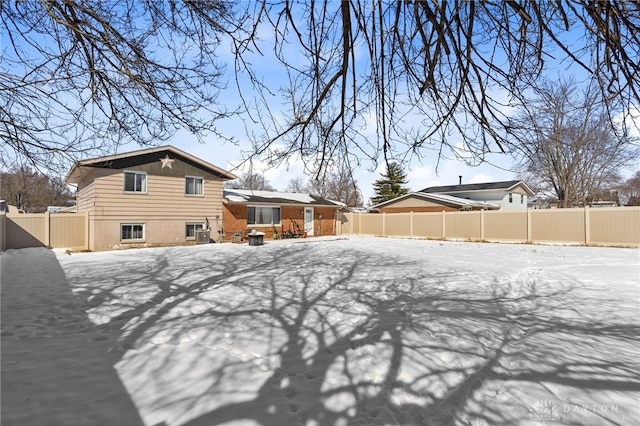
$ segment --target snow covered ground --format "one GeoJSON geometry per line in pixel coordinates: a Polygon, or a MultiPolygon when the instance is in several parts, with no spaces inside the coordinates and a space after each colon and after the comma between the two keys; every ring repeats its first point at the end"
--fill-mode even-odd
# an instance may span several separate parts
{"type": "Polygon", "coordinates": [[[636,249],[464,243],[401,239],[324,237],[319,239],[274,241],[258,247],[225,244],[73,254],[42,249],[9,250],[1,255],[2,397],[2,425],[309,425],[640,425],[640,251],[636,249]]]}

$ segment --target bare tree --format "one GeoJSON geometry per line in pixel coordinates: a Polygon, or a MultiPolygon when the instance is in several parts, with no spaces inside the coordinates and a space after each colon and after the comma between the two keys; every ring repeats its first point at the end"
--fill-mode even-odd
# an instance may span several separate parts
{"type": "Polygon", "coordinates": [[[263,174],[256,173],[252,172],[248,172],[243,174],[236,179],[231,181],[227,181],[223,184],[226,188],[235,189],[258,190],[271,191],[277,191],[264,176],[263,174]]]}
{"type": "Polygon", "coordinates": [[[291,178],[288,183],[286,189],[287,192],[302,193],[310,192],[309,191],[308,185],[303,177],[297,177],[295,178],[291,178]]]}
{"type": "Polygon", "coordinates": [[[433,150],[437,153],[462,138],[467,150],[480,160],[489,151],[508,151],[520,143],[509,125],[508,108],[513,101],[522,100],[527,91],[536,87],[540,77],[552,66],[572,67],[571,72],[583,72],[598,83],[597,97],[606,101],[609,119],[620,114],[628,121],[629,106],[640,104],[638,80],[640,71],[640,3],[631,1],[597,2],[582,0],[567,2],[509,1],[501,2],[455,0],[444,2],[417,1],[351,0],[336,2],[274,2],[263,0],[246,6],[254,24],[242,27],[243,33],[235,33],[236,69],[253,84],[251,90],[243,92],[245,104],[253,119],[264,126],[264,133],[255,139],[254,153],[269,154],[272,161],[282,161],[294,153],[320,161],[320,168],[328,164],[333,156],[378,159],[399,159],[433,150]],[[290,83],[280,92],[289,109],[283,113],[273,110],[274,86],[265,82],[260,67],[252,66],[265,48],[256,38],[265,25],[273,30],[273,51],[290,83]]]}
{"type": "Polygon", "coordinates": [[[640,70],[640,5],[633,1],[514,2],[347,0],[336,2],[301,2],[263,0],[233,4],[224,0],[171,2],[143,0],[133,2],[24,0],[0,2],[0,19],[5,30],[0,73],[0,133],[3,162],[22,156],[38,166],[53,167],[70,157],[85,156],[89,150],[115,151],[120,142],[156,143],[183,129],[197,136],[215,130],[214,122],[228,113],[215,102],[222,70],[214,52],[223,36],[233,44],[235,81],[240,89],[248,81],[252,87],[240,90],[243,107],[263,129],[254,131],[252,156],[265,154],[274,163],[298,154],[320,171],[335,158],[384,160],[442,150],[459,134],[468,150],[481,160],[487,151],[507,151],[518,142],[509,125],[504,107],[522,98],[554,61],[584,72],[598,84],[598,97],[607,100],[608,118],[620,115],[628,121],[629,106],[640,104],[638,77],[640,70]],[[285,76],[285,85],[268,80],[261,56],[273,53],[283,72],[269,70],[269,75],[285,76]],[[289,110],[282,111],[274,100],[278,90],[289,110]],[[265,33],[274,44],[268,47],[258,38],[265,33]]]}
{"type": "Polygon", "coordinates": [[[348,206],[363,206],[363,197],[356,180],[354,179],[352,170],[346,164],[341,164],[324,170],[321,175],[315,175],[307,180],[301,177],[291,179],[288,184],[287,191],[294,192],[307,193],[325,198],[331,200],[341,202],[348,206]]]}
{"type": "Polygon", "coordinates": [[[640,206],[640,170],[637,170],[633,176],[626,180],[623,184],[619,186],[618,190],[619,194],[622,204],[629,206],[640,206]]]}
{"type": "Polygon", "coordinates": [[[72,204],[73,200],[73,195],[61,178],[55,177],[50,177],[40,173],[28,167],[17,167],[8,172],[0,174],[0,198],[17,207],[31,213],[45,212],[48,206],[68,206],[72,204]]]}
{"type": "Polygon", "coordinates": [[[0,129],[2,166],[22,159],[39,168],[65,170],[69,160],[82,156],[93,156],[98,152],[115,152],[120,143],[134,141],[142,145],[157,144],[182,128],[198,137],[215,130],[216,120],[227,115],[217,102],[220,76],[223,70],[214,53],[222,34],[237,23],[227,1],[184,2],[145,0],[131,2],[93,1],[89,2],[26,0],[0,2],[0,18],[3,28],[2,59],[0,63],[0,129]]]}
{"type": "Polygon", "coordinates": [[[341,163],[329,170],[326,170],[322,178],[317,176],[309,180],[309,192],[316,195],[335,201],[339,201],[350,207],[359,207],[363,205],[363,197],[350,167],[343,163],[341,163]]]}
{"type": "Polygon", "coordinates": [[[607,115],[606,107],[591,88],[580,90],[572,80],[556,82],[547,82],[536,90],[536,95],[526,101],[527,107],[512,123],[512,128],[519,132],[519,137],[523,142],[517,151],[523,173],[523,178],[537,189],[555,194],[561,207],[584,205],[597,194],[608,193],[619,179],[619,171],[637,157],[640,153],[629,134],[620,126],[613,128],[607,115]]]}

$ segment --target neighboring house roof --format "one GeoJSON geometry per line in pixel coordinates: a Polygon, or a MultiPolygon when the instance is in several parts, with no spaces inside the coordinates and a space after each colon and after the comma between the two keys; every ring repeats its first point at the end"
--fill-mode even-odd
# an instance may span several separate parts
{"type": "Polygon", "coordinates": [[[474,207],[488,209],[498,209],[501,207],[496,204],[478,201],[442,194],[435,194],[420,192],[411,192],[404,195],[370,207],[369,209],[378,209],[387,206],[387,205],[396,203],[404,199],[412,197],[417,197],[429,201],[462,207],[474,207]]]}
{"type": "Polygon", "coordinates": [[[223,192],[225,200],[231,203],[256,204],[295,204],[340,207],[346,207],[343,203],[304,193],[295,193],[271,191],[248,190],[238,189],[225,189],[223,192]]]}
{"type": "Polygon", "coordinates": [[[418,192],[427,193],[444,193],[448,194],[458,192],[481,191],[489,191],[502,190],[508,192],[518,186],[521,185],[529,195],[533,195],[534,193],[522,180],[512,180],[510,181],[493,182],[485,183],[469,184],[457,185],[439,186],[429,187],[421,190],[418,192]]]}
{"type": "Polygon", "coordinates": [[[235,175],[225,170],[172,146],[167,145],[128,152],[89,159],[75,162],[65,178],[65,183],[76,183],[81,180],[87,169],[94,168],[103,168],[120,169],[130,167],[133,165],[142,164],[151,160],[156,161],[162,161],[161,157],[171,154],[175,157],[179,157],[183,161],[221,178],[225,180],[230,180],[238,178],[235,175]]]}

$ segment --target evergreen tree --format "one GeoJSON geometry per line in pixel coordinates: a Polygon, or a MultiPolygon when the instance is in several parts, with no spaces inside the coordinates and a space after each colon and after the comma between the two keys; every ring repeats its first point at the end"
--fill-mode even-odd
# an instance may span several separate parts
{"type": "Polygon", "coordinates": [[[380,179],[376,180],[373,184],[374,192],[375,195],[371,198],[371,203],[374,205],[393,199],[408,193],[408,189],[403,186],[407,184],[406,174],[400,164],[393,162],[388,164],[386,173],[382,174],[380,179]]]}

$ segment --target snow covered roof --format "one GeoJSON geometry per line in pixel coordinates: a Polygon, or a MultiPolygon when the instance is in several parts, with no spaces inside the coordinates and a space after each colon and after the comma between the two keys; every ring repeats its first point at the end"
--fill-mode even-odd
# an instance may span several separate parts
{"type": "Polygon", "coordinates": [[[250,190],[236,189],[224,189],[224,198],[231,203],[249,203],[284,204],[298,204],[319,205],[337,207],[345,207],[345,204],[340,202],[331,200],[305,193],[298,193],[271,191],[250,190]]]}
{"type": "Polygon", "coordinates": [[[501,208],[496,204],[479,201],[442,194],[418,192],[411,192],[400,197],[372,206],[370,209],[377,209],[410,197],[418,197],[427,200],[449,204],[457,205],[461,207],[467,206],[487,209],[491,210],[501,208]]]}

